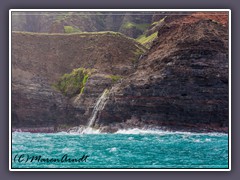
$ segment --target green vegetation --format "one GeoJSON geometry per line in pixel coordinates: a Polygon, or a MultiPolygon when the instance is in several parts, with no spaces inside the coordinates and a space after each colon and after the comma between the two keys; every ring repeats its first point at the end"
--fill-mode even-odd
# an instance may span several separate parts
{"type": "Polygon", "coordinates": [[[82,32],[80,30],[74,27],[70,26],[64,26],[64,32],[67,33],[71,33],[82,32]]]}
{"type": "Polygon", "coordinates": [[[123,24],[122,27],[122,28],[126,29],[130,29],[135,27],[135,28],[140,30],[143,31],[144,31],[148,28],[149,24],[144,23],[146,24],[138,24],[131,22],[127,22],[123,24]]]}
{"type": "Polygon", "coordinates": [[[157,36],[157,26],[158,26],[163,23],[165,19],[168,16],[166,16],[158,21],[153,22],[151,25],[151,31],[154,32],[150,35],[146,36],[146,32],[142,35],[137,38],[136,37],[136,41],[140,43],[145,46],[145,47],[150,48],[152,42],[157,36]]]}
{"type": "Polygon", "coordinates": [[[158,21],[156,21],[151,24],[153,26],[154,26],[158,24],[158,21]]]}
{"type": "Polygon", "coordinates": [[[97,37],[98,35],[105,36],[105,35],[116,36],[123,37],[129,39],[133,41],[135,41],[134,39],[127,36],[121,33],[112,31],[107,31],[91,32],[81,32],[79,29],[79,31],[73,34],[71,33],[46,33],[30,32],[14,31],[11,32],[15,33],[28,35],[41,36],[65,36],[80,35],[84,37],[96,35],[97,37]]]}
{"type": "Polygon", "coordinates": [[[157,32],[156,32],[152,34],[148,36],[147,36],[144,34],[138,37],[136,40],[140,43],[144,45],[146,45],[148,43],[152,42],[157,36],[157,32]]]}
{"type": "Polygon", "coordinates": [[[154,26],[163,22],[167,16],[165,16],[165,17],[161,19],[158,21],[153,22],[151,25],[154,26]]]}
{"type": "Polygon", "coordinates": [[[66,96],[71,97],[77,94],[82,93],[83,93],[85,85],[88,79],[91,74],[92,70],[83,68],[77,68],[79,69],[74,69],[71,73],[63,75],[56,84],[53,84],[53,87],[58,90],[66,96]]]}
{"type": "Polygon", "coordinates": [[[105,77],[112,79],[112,82],[115,83],[121,79],[122,79],[122,77],[118,75],[109,75],[105,77]]]}
{"type": "Polygon", "coordinates": [[[144,53],[145,51],[145,50],[138,48],[134,51],[135,56],[137,57],[144,53]]]}
{"type": "Polygon", "coordinates": [[[139,57],[143,54],[144,54],[145,50],[138,48],[133,52],[135,56],[135,57],[131,59],[133,64],[136,64],[138,61],[139,57]]]}
{"type": "Polygon", "coordinates": [[[81,95],[84,91],[84,86],[83,86],[80,91],[80,93],[81,95]]]}

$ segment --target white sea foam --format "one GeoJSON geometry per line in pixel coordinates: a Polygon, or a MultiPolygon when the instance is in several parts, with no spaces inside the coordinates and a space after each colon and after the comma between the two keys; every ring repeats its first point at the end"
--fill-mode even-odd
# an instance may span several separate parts
{"type": "Polygon", "coordinates": [[[155,134],[162,135],[175,134],[192,135],[200,135],[217,136],[226,136],[229,134],[221,133],[204,133],[188,132],[174,131],[170,131],[155,129],[144,129],[135,128],[131,129],[120,129],[116,132],[114,133],[117,134],[155,134]]]}
{"type": "Polygon", "coordinates": [[[109,152],[114,152],[118,150],[116,149],[118,148],[114,147],[110,149],[109,152]]]}
{"type": "Polygon", "coordinates": [[[142,129],[135,128],[131,129],[121,129],[114,133],[117,134],[161,134],[164,132],[160,130],[143,129],[142,129]]]}
{"type": "MultiPolygon", "coordinates": [[[[213,132],[205,133],[189,132],[173,131],[169,131],[157,129],[145,129],[134,128],[130,129],[120,129],[116,132],[113,134],[153,134],[162,135],[177,134],[184,135],[184,138],[187,138],[188,136],[197,135],[219,136],[228,136],[228,134],[224,133],[219,133],[213,132]]],[[[68,132],[61,132],[55,133],[53,134],[60,135],[70,135],[89,134],[110,134],[105,132],[104,133],[99,129],[97,129],[89,127],[81,127],[83,128],[79,128],[76,130],[71,130],[68,132]]],[[[21,137],[22,134],[24,137],[25,138],[29,136],[32,136],[32,133],[26,132],[13,132],[12,135],[15,136],[21,137]]],[[[43,133],[39,133],[41,137],[41,135],[43,133]]],[[[209,141],[208,139],[205,141],[209,141]]],[[[37,135],[38,133],[34,134],[37,135]]]]}
{"type": "Polygon", "coordinates": [[[81,130],[81,134],[100,134],[100,130],[98,129],[93,128],[89,127],[88,126],[85,130],[84,128],[82,132],[81,130]]]}
{"type": "Polygon", "coordinates": [[[192,141],[198,143],[201,142],[200,139],[195,139],[197,140],[194,140],[192,141]]]}
{"type": "Polygon", "coordinates": [[[74,129],[75,130],[70,130],[68,133],[72,135],[87,134],[100,134],[100,130],[98,129],[93,128],[89,127],[80,127],[80,128],[76,130],[74,129]]]}
{"type": "Polygon", "coordinates": [[[62,153],[67,153],[72,152],[72,149],[70,148],[65,147],[62,151],[62,153]]]}

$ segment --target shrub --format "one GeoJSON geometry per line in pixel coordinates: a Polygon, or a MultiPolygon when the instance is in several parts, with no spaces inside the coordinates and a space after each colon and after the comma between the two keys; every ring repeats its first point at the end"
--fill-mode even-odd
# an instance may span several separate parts
{"type": "Polygon", "coordinates": [[[65,74],[61,77],[57,83],[53,84],[53,86],[63,94],[66,96],[71,97],[77,94],[82,93],[83,93],[85,85],[91,73],[91,69],[79,68],[78,69],[74,69],[71,73],[67,74],[65,74]]]}

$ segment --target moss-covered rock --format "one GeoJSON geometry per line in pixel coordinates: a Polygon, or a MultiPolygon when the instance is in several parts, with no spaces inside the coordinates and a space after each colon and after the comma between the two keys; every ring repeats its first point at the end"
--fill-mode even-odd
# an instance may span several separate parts
{"type": "Polygon", "coordinates": [[[57,83],[53,84],[53,87],[58,90],[63,94],[66,96],[71,97],[77,94],[82,93],[83,93],[85,85],[92,71],[93,70],[82,68],[77,68],[79,69],[74,69],[71,73],[67,74],[65,74],[61,77],[57,83]]]}

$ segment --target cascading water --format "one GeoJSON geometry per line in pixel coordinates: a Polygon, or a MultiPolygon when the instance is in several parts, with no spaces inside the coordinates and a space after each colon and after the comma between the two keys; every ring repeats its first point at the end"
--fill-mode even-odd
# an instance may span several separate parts
{"type": "Polygon", "coordinates": [[[91,116],[88,122],[88,126],[86,127],[92,127],[94,124],[96,120],[98,113],[102,110],[103,110],[104,107],[107,101],[108,97],[107,95],[109,94],[109,90],[107,89],[106,88],[98,100],[97,103],[96,103],[91,116]]]}
{"type": "Polygon", "coordinates": [[[88,121],[88,123],[86,127],[79,127],[77,131],[78,133],[83,134],[87,134],[92,133],[90,134],[99,133],[99,130],[93,129],[93,127],[98,117],[99,111],[100,113],[103,109],[108,99],[109,91],[108,89],[105,89],[101,95],[98,99],[95,105],[91,115],[88,121]]]}

